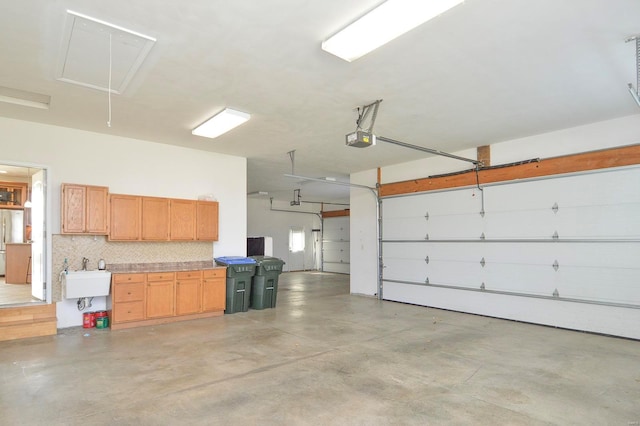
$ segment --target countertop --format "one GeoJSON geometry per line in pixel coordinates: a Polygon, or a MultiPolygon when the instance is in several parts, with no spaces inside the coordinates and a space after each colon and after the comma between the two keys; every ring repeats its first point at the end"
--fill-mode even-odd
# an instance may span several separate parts
{"type": "Polygon", "coordinates": [[[137,273],[160,272],[188,271],[195,270],[224,269],[224,267],[217,265],[213,259],[209,261],[170,262],[148,263],[138,263],[116,264],[107,264],[107,270],[113,273],[137,273]]]}

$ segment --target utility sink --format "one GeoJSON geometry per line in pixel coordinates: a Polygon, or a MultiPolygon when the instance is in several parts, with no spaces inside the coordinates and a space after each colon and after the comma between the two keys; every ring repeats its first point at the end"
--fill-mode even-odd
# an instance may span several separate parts
{"type": "Polygon", "coordinates": [[[106,296],[109,294],[111,276],[111,272],[103,270],[98,270],[88,271],[80,270],[78,271],[69,271],[64,275],[63,288],[63,294],[66,299],[75,299],[91,297],[106,296]]]}

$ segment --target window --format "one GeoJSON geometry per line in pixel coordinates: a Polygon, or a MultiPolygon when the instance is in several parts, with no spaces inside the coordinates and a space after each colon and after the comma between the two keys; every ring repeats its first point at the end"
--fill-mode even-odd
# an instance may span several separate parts
{"type": "Polygon", "coordinates": [[[289,243],[289,250],[292,252],[297,252],[304,251],[305,247],[305,237],[304,228],[290,228],[289,243]]]}

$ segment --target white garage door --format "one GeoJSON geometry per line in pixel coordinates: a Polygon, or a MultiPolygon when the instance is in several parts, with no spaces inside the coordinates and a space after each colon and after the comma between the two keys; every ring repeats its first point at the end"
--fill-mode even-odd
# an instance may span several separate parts
{"type": "Polygon", "coordinates": [[[350,217],[346,216],[339,217],[331,217],[323,219],[323,251],[322,262],[323,266],[322,270],[326,272],[333,272],[350,274],[350,230],[349,223],[350,217]]]}
{"type": "Polygon", "coordinates": [[[513,182],[484,187],[484,204],[481,191],[476,188],[454,190],[384,199],[382,204],[383,232],[383,299],[569,328],[636,338],[640,338],[640,167],[633,167],[521,182],[513,182]]]}

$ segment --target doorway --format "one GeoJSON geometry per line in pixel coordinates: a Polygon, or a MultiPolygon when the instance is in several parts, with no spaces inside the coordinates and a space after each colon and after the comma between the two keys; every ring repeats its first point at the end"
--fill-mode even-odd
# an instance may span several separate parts
{"type": "Polygon", "coordinates": [[[305,246],[306,236],[304,227],[290,227],[289,232],[289,256],[287,263],[289,271],[305,271],[305,246]]]}
{"type": "Polygon", "coordinates": [[[33,167],[0,162],[0,308],[34,304],[47,303],[47,275],[46,271],[47,245],[46,237],[47,169],[37,166],[33,167]]]}

